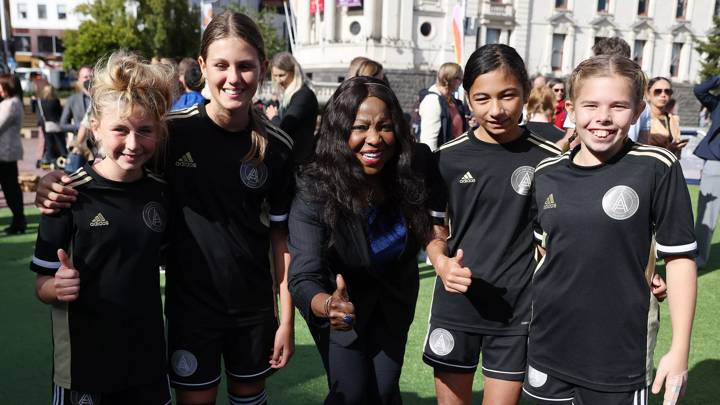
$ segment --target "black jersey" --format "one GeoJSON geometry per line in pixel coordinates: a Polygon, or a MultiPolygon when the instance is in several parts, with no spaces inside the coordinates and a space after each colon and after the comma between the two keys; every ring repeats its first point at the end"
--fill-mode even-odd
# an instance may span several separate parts
{"type": "Polygon", "coordinates": [[[535,165],[545,158],[558,155],[560,151],[555,145],[526,131],[519,139],[506,144],[493,144],[482,142],[471,132],[443,145],[436,153],[439,178],[431,187],[430,207],[437,224],[442,224],[446,210],[450,234],[448,242],[450,256],[456,255],[458,249],[464,250],[464,264],[472,270],[472,284],[465,294],[447,293],[440,280],[436,280],[431,316],[434,325],[443,325],[465,331],[496,335],[526,335],[530,316],[530,303],[529,286],[534,265],[531,202],[530,193],[535,165]]]}
{"type": "Polygon", "coordinates": [[[662,148],[641,145],[628,141],[617,155],[603,165],[583,167],[571,163],[576,150],[541,162],[536,169],[534,200],[538,214],[539,234],[547,250],[533,278],[533,312],[529,342],[529,364],[560,379],[595,390],[610,391],[629,391],[647,387],[646,360],[649,335],[650,287],[645,273],[654,233],[658,257],[675,256],[693,256],[696,248],[690,199],[680,165],[673,154],[662,148]]]}
{"type": "Polygon", "coordinates": [[[159,275],[160,249],[164,239],[166,224],[164,184],[150,175],[129,183],[112,181],[99,176],[89,163],[71,175],[72,185],[80,194],[70,209],[61,210],[57,215],[42,215],[31,269],[40,274],[53,276],[60,266],[56,251],[61,248],[67,251],[80,275],[80,290],[77,301],[52,305],[52,324],[54,348],[54,382],[63,388],[87,392],[114,392],[155,381],[165,375],[165,347],[159,275]]]}
{"type": "Polygon", "coordinates": [[[165,173],[171,196],[171,217],[176,226],[171,234],[167,265],[166,314],[177,320],[212,326],[241,326],[256,323],[272,313],[274,306],[272,275],[269,259],[270,246],[269,227],[266,213],[269,208],[269,222],[275,226],[285,226],[293,192],[292,163],[291,159],[292,141],[288,135],[268,123],[266,128],[268,141],[264,160],[258,164],[242,161],[252,145],[250,131],[230,132],[216,125],[208,116],[203,104],[171,113],[169,117],[169,143],[165,173]]]}

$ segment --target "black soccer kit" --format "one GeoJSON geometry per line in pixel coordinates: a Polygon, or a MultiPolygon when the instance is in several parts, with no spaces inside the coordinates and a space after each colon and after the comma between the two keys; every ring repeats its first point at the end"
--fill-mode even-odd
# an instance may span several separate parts
{"type": "Polygon", "coordinates": [[[541,397],[548,375],[572,385],[605,392],[628,392],[645,389],[651,381],[652,363],[646,358],[653,354],[648,348],[651,299],[649,280],[646,272],[653,235],[656,241],[657,257],[693,256],[696,248],[690,199],[680,165],[673,154],[662,148],[646,146],[627,141],[622,150],[604,164],[588,167],[577,166],[571,161],[579,149],[541,162],[536,169],[534,199],[537,208],[538,236],[547,250],[533,277],[533,314],[530,328],[528,362],[530,368],[526,391],[541,397]]]}
{"type": "Polygon", "coordinates": [[[157,399],[156,403],[165,403],[169,398],[166,374],[165,345],[159,275],[160,251],[165,239],[166,220],[164,191],[166,185],[148,173],[135,182],[116,182],[101,177],[88,163],[72,175],[71,185],[80,193],[71,208],[62,210],[57,215],[42,215],[31,269],[39,274],[53,276],[60,267],[57,254],[58,248],[66,250],[80,275],[80,291],[77,301],[52,304],[52,324],[54,349],[53,378],[58,390],[71,390],[80,397],[85,394],[117,393],[157,382],[164,390],[166,400],[157,399]]]}
{"type": "Polygon", "coordinates": [[[171,197],[171,217],[176,225],[171,233],[167,265],[166,313],[169,327],[168,337],[171,356],[171,381],[174,385],[189,389],[205,388],[217,384],[220,378],[219,359],[223,354],[228,374],[240,378],[259,378],[270,371],[268,362],[277,325],[274,309],[273,277],[269,259],[270,245],[270,226],[286,227],[288,210],[293,196],[292,163],[291,159],[292,141],[288,135],[268,123],[266,127],[267,145],[263,162],[243,161],[251,146],[251,131],[230,132],[216,125],[208,116],[203,104],[169,114],[169,140],[165,174],[171,197]]]}
{"type": "Polygon", "coordinates": [[[438,175],[431,187],[430,206],[437,225],[442,225],[446,217],[450,231],[448,241],[449,257],[455,256],[459,248],[464,250],[463,264],[472,270],[472,283],[465,294],[446,292],[440,279],[436,279],[424,360],[432,366],[458,372],[475,372],[481,347],[483,351],[483,366],[485,375],[503,379],[522,380],[525,368],[525,346],[530,313],[529,286],[534,265],[531,203],[530,195],[535,165],[545,158],[558,155],[561,151],[553,144],[526,131],[516,140],[503,144],[492,144],[481,141],[471,132],[444,145],[436,152],[438,175]],[[494,337],[508,337],[499,340],[494,337]]]}

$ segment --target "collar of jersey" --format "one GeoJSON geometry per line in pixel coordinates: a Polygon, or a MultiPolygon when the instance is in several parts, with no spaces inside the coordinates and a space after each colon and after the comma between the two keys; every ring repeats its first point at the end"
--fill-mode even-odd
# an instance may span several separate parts
{"type": "Polygon", "coordinates": [[[605,162],[601,163],[597,165],[589,166],[584,166],[578,165],[574,163],[574,158],[579,151],[582,146],[578,145],[570,152],[570,154],[567,164],[572,167],[579,170],[594,170],[608,166],[611,166],[625,156],[632,146],[634,142],[628,138],[626,138],[622,148],[613,156],[605,162]]]}

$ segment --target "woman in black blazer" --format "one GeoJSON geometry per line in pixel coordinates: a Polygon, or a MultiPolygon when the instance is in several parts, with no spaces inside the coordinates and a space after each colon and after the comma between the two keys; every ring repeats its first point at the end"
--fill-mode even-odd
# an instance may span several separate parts
{"type": "Polygon", "coordinates": [[[343,82],[327,103],[313,155],[298,177],[298,191],[291,210],[289,222],[289,246],[292,257],[289,274],[289,286],[294,302],[308,323],[328,374],[329,391],[325,404],[400,404],[399,379],[409,327],[413,319],[419,284],[417,252],[431,237],[431,221],[425,203],[424,177],[431,158],[429,148],[414,142],[395,95],[384,82],[370,77],[356,77],[343,82]]]}
{"type": "Polygon", "coordinates": [[[279,99],[279,109],[273,105],[267,107],[266,114],[275,126],[280,128],[293,138],[293,157],[296,164],[304,163],[312,151],[313,140],[317,122],[318,102],[315,93],[307,86],[303,72],[295,58],[289,52],[280,52],[273,57],[271,64],[272,78],[273,82],[281,93],[279,99]]]}

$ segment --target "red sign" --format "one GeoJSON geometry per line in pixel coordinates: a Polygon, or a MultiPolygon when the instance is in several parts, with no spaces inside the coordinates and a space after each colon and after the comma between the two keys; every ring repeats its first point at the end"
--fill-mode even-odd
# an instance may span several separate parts
{"type": "Polygon", "coordinates": [[[314,15],[317,11],[318,7],[319,4],[319,12],[324,12],[324,0],[311,0],[310,7],[310,13],[314,15]]]}

